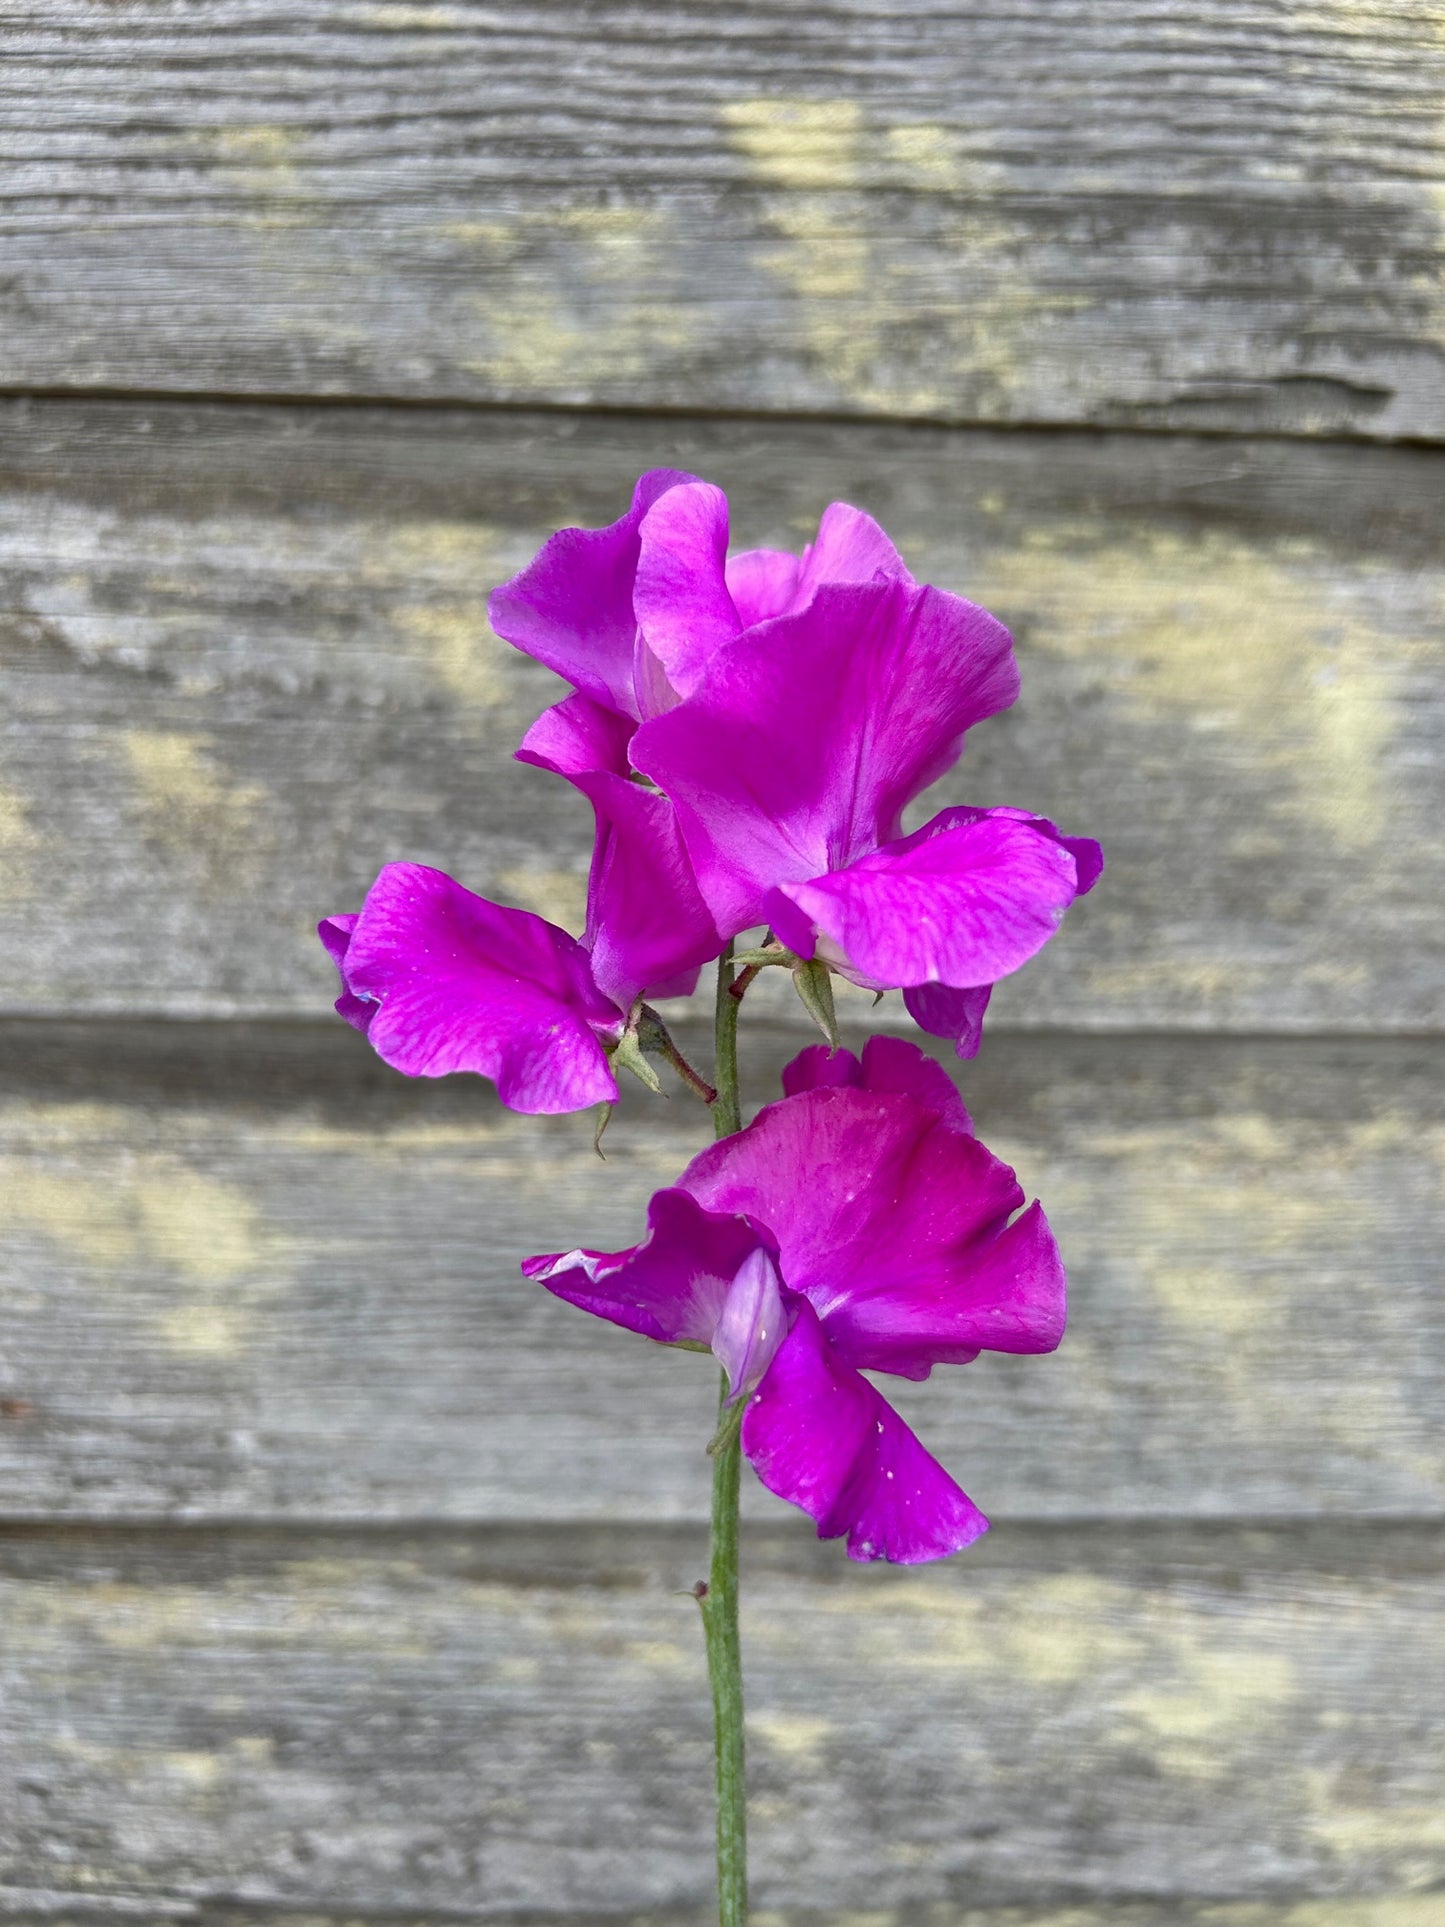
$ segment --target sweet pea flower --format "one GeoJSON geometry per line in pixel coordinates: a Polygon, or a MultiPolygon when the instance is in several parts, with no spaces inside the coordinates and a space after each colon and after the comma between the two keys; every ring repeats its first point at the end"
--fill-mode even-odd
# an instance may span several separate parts
{"type": "Polygon", "coordinates": [[[586,948],[537,915],[488,902],[434,868],[397,862],[384,868],[368,892],[361,911],[323,919],[317,930],[343,981],[337,1012],[366,1036],[383,1060],[409,1076],[438,1076],[466,1070],[492,1078],[504,1105],[524,1113],[559,1113],[618,1099],[607,1047],[621,1039],[627,1014],[598,988],[586,948]]]}
{"type": "Polygon", "coordinates": [[[1057,1247],[1037,1202],[1028,1207],[1013,1172],[979,1144],[951,1079],[918,1048],[901,1040],[874,1036],[859,1057],[816,1045],[784,1071],[784,1095],[741,1132],[702,1151],[672,1187],[652,1197],[646,1240],[618,1253],[576,1250],[526,1259],[522,1271],[573,1304],[656,1341],[712,1349],[728,1375],[730,1403],[742,1403],[741,1444],[766,1487],[815,1518],[820,1538],[846,1536],[850,1558],[914,1563],[959,1551],[987,1528],[983,1515],[862,1373],[868,1371],[925,1379],[935,1364],[971,1362],[983,1350],[1038,1354],[1057,1347],[1065,1322],[1065,1279],[1057,1247]]]}
{"type": "Polygon", "coordinates": [[[629,928],[653,864],[663,868],[699,931],[711,920],[719,942],[764,922],[797,958],[820,960],[867,989],[899,989],[919,1025],[973,1055],[991,985],[1035,955],[1103,866],[1098,847],[1020,809],[947,809],[910,836],[902,835],[903,808],[957,760],[967,729],[1013,702],[1019,681],[1008,631],[977,604],[916,582],[874,519],[842,502],[830,505],[802,556],[760,549],[727,558],[728,508],[722,490],[677,471],[655,470],[640,478],[628,514],[604,530],[562,530],[489,603],[496,631],[572,681],[578,691],[538,719],[517,755],[566,777],[589,796],[613,854],[611,874],[598,885],[599,916],[608,927],[629,928]]]}
{"type": "Polygon", "coordinates": [[[841,502],[825,510],[816,539],[800,556],[761,548],[727,558],[729,510],[723,491],[682,471],[658,468],[639,477],[628,513],[602,530],[564,529],[549,539],[529,565],[491,593],[487,610],[495,632],[572,683],[576,691],[535,724],[522,745],[525,756],[567,775],[600,768],[627,775],[626,746],[639,723],[670,708],[691,690],[713,650],[756,623],[803,607],[825,582],[867,582],[878,576],[912,582],[898,551],[872,517],[841,502]]]}
{"type": "MultiPolygon", "coordinates": [[[[656,940],[684,951],[687,968],[718,956],[725,941],[697,884],[677,818],[668,797],[639,784],[629,749],[639,723],[674,706],[690,690],[712,649],[757,621],[805,605],[820,582],[908,576],[901,557],[872,517],[839,502],[824,512],[817,538],[800,556],[760,549],[726,559],[729,508],[721,490],[681,471],[658,469],[639,478],[628,513],[602,530],[565,529],[550,538],[530,565],[491,594],[488,614],[497,633],[574,684],[576,693],[549,709],[528,732],[516,755],[571,781],[592,803],[598,826],[588,920],[607,937],[592,947],[595,958],[619,951],[622,974],[651,979],[656,940]]],[[[689,982],[658,987],[654,994],[692,987],[689,982]]]]}
{"type": "Polygon", "coordinates": [[[1017,809],[946,808],[909,836],[902,833],[903,808],[956,761],[967,729],[1011,703],[1019,685],[1008,632],[986,612],[961,598],[895,577],[818,588],[804,608],[753,627],[713,654],[685,700],[643,724],[630,745],[631,762],[669,795],[704,899],[724,936],[764,923],[801,959],[817,958],[866,989],[903,989],[906,1005],[925,1029],[954,1039],[959,1055],[973,1055],[989,986],[1027,962],[1053,934],[1068,906],[1097,880],[1103,856],[1092,840],[1065,837],[1048,821],[1017,809]]]}

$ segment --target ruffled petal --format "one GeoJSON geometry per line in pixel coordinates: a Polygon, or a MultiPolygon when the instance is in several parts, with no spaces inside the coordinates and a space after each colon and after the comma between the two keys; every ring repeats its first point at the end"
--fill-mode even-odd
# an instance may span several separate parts
{"type": "Polygon", "coordinates": [[[1019,683],[1008,632],[986,611],[936,589],[875,580],[863,585],[823,584],[803,611],[751,628],[713,656],[693,697],[643,725],[632,742],[632,762],[673,798],[704,895],[725,937],[762,920],[763,900],[774,885],[806,882],[843,868],[897,835],[899,813],[907,802],[952,764],[968,727],[1011,703],[1019,683]]]}
{"type": "Polygon", "coordinates": [[[1051,1352],[1061,1343],[1066,1321],[1066,1280],[1060,1252],[1040,1206],[1036,1201],[994,1237],[979,1239],[969,1254],[967,1272],[922,1274],[855,1295],[829,1322],[829,1331],[838,1350],[859,1366],[914,1379],[926,1378],[934,1364],[971,1362],[983,1349],[1025,1355],[1051,1352]]]}
{"type": "Polygon", "coordinates": [[[988,1528],[983,1514],[922,1445],[880,1393],[835,1353],[809,1303],[794,1303],[794,1323],[747,1407],[742,1428],[742,1446],[765,1487],[816,1519],[820,1539],[847,1535],[847,1555],[860,1562],[884,1558],[905,1565],[946,1556],[967,1546],[988,1528]]]}
{"type": "MultiPolygon", "coordinates": [[[[640,527],[640,551],[634,591],[634,607],[641,640],[661,666],[672,691],[684,696],[691,693],[714,652],[738,634],[741,624],[726,585],[725,564],[729,525],[727,499],[722,490],[705,483],[693,483],[668,490],[647,514],[640,527]]],[[[655,700],[648,714],[673,705],[655,700]]]]}
{"type": "Polygon", "coordinates": [[[912,583],[912,578],[895,546],[872,517],[844,502],[834,502],[823,512],[817,538],[798,556],[781,551],[763,549],[743,552],[727,561],[726,583],[744,627],[795,611],[806,604],[822,583],[868,582],[878,577],[912,583]]]}
{"type": "Polygon", "coordinates": [[[624,1010],[639,996],[688,995],[694,989],[700,967],[720,955],[722,941],[697,885],[671,802],[665,796],[615,774],[597,773],[572,779],[594,805],[597,837],[589,882],[587,927],[584,939],[596,984],[624,1010]]]}
{"type": "Polygon", "coordinates": [[[1101,845],[1095,839],[1063,836],[1046,819],[1032,819],[1035,825],[1056,836],[1061,845],[1074,857],[1077,876],[1077,894],[1083,896],[1091,891],[1106,866],[1101,845]]]}
{"type": "Polygon", "coordinates": [[[476,896],[440,871],[414,864],[391,864],[376,879],[353,929],[342,964],[348,991],[376,1005],[367,1035],[383,1059],[407,1075],[436,1076],[467,1070],[495,1079],[501,1101],[517,1111],[555,1114],[617,1099],[617,1087],[593,1027],[615,1031],[622,1015],[595,987],[583,948],[564,932],[533,914],[500,906],[476,896]]]}
{"type": "Polygon", "coordinates": [[[640,1245],[613,1254],[582,1250],[524,1258],[520,1269],[562,1299],[615,1324],[663,1343],[686,1341],[710,1346],[731,1284],[750,1256],[760,1248],[758,1232],[743,1220],[710,1214],[679,1189],[656,1192],[648,1205],[648,1235],[640,1245]]]}
{"type": "Polygon", "coordinates": [[[961,989],[993,983],[1030,959],[1050,939],[1078,892],[1078,861],[1051,826],[1020,811],[949,809],[917,831],[834,873],[780,886],[765,902],[764,912],[781,938],[802,955],[812,955],[820,935],[864,980],[895,988],[937,981],[961,989]]]}
{"type": "Polygon", "coordinates": [[[517,760],[535,765],[571,779],[602,770],[625,778],[628,772],[628,745],[636,726],[631,719],[579,692],[548,709],[531,725],[515,755],[517,760]]]}
{"type": "Polygon", "coordinates": [[[782,1071],[784,1095],[792,1096],[813,1088],[844,1086],[875,1092],[892,1092],[910,1097],[954,1128],[970,1134],[973,1126],[960,1094],[946,1070],[915,1045],[904,1039],[875,1034],[866,1041],[861,1060],[847,1049],[831,1050],[826,1044],[806,1047],[782,1071]]]}
{"type": "Polygon", "coordinates": [[[895,545],[873,517],[847,503],[836,500],[822,513],[817,538],[804,552],[798,586],[799,598],[810,596],[821,584],[895,580],[911,586],[914,581],[895,545]]]}
{"type": "Polygon", "coordinates": [[[785,1098],[818,1088],[859,1088],[862,1083],[861,1065],[857,1056],[845,1048],[834,1049],[826,1043],[807,1047],[791,1060],[780,1075],[785,1098]]]}
{"type": "Polygon", "coordinates": [[[646,513],[668,490],[696,479],[683,472],[658,468],[643,475],[637,482],[629,511],[615,523],[598,530],[564,529],[549,539],[529,565],[491,593],[488,618],[497,634],[548,666],[600,703],[636,719],[638,714],[632,681],[636,624],[632,596],[640,545],[639,528],[646,513]]]}
{"type": "Polygon", "coordinates": [[[802,557],[786,551],[758,549],[738,553],[728,558],[725,567],[725,583],[742,626],[747,627],[792,612],[797,604],[802,557]]]}
{"type": "Polygon", "coordinates": [[[816,1087],[763,1109],[745,1131],[703,1150],[677,1181],[710,1212],[748,1216],[775,1236],[784,1284],[809,1298],[839,1356],[852,1365],[923,1379],[935,1363],[966,1363],[983,1349],[1029,1353],[1053,1349],[1063,1331],[1065,1277],[1041,1212],[1008,1223],[1025,1199],[1014,1173],[952,1119],[905,1095],[852,1088],[816,1087]]]}
{"type": "Polygon", "coordinates": [[[352,933],[358,920],[358,913],[342,913],[322,920],[317,927],[318,936],[342,979],[343,989],[334,1006],[337,1012],[351,1026],[364,1034],[368,1031],[376,1006],[357,997],[347,985],[345,963],[352,933]]]}
{"type": "Polygon", "coordinates": [[[976,1056],[980,1046],[984,1019],[993,986],[986,985],[961,989],[938,984],[905,987],[902,1001],[912,1017],[926,1033],[951,1040],[959,1059],[968,1060],[976,1056]]]}

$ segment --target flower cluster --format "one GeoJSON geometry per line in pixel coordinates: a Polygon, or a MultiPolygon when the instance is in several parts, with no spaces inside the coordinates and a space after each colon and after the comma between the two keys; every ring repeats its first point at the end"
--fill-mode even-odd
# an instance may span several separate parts
{"type": "MultiPolygon", "coordinates": [[[[1102,869],[1099,847],[1017,807],[949,807],[905,835],[903,811],[959,758],[967,730],[1013,702],[1019,681],[1008,631],[977,604],[916,581],[880,526],[860,510],[835,502],[801,555],[763,549],[728,555],[728,505],[720,489],[684,473],[657,469],[639,479],[628,513],[603,530],[561,530],[489,603],[496,633],[565,678],[572,691],[531,726],[516,755],[569,781],[591,804],[597,828],[581,938],[526,912],[489,902],[433,868],[388,864],[356,914],[328,917],[319,931],[343,978],[337,1010],[405,1074],[483,1073],[516,1111],[555,1113],[615,1102],[620,1065],[655,1083],[647,1053],[676,1054],[648,1000],[690,994],[703,967],[760,926],[768,933],[744,962],[789,966],[809,1007],[831,1028],[830,971],[876,993],[897,989],[917,1025],[972,1057],[992,985],[1033,957],[1102,869]]],[[[724,1367],[745,1450],[766,1485],[806,1510],[856,1558],[927,1559],[968,1544],[985,1522],[860,1371],[918,1377],[986,1350],[1047,1351],[1063,1332],[1064,1274],[1042,1213],[976,1139],[950,1078],[916,1046],[876,1036],[861,1055],[814,1046],[787,1069],[782,1100],[704,1153],[652,1204],[646,1241],[620,1254],[579,1251],[529,1260],[523,1269],[561,1297],[660,1342],[712,1349],[724,1367]]]]}

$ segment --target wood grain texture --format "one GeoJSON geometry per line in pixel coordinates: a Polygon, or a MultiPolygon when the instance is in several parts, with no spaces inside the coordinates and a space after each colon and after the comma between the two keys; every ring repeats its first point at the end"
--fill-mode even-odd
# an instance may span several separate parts
{"type": "Polygon", "coordinates": [[[669,460],[712,475],[733,491],[737,542],[802,543],[831,496],[856,499],[884,519],[920,575],[984,599],[1017,630],[1025,693],[1013,712],[975,731],[963,764],[929,800],[1024,803],[1105,841],[1111,870],[1050,949],[998,993],[996,1020],[1019,1026],[1413,1030],[1440,1023],[1445,872],[1445,566],[1438,539],[1443,457],[1421,452],[1210,440],[360,411],[53,404],[5,412],[0,478],[0,1007],[13,1013],[316,1014],[331,1000],[333,977],[312,934],[318,915],[355,905],[382,861],[404,856],[445,866],[474,888],[578,925],[591,816],[566,784],[509,760],[522,731],[559,685],[489,633],[484,596],[561,523],[608,521],[645,465],[669,460]]]}
{"type": "MultiPolygon", "coordinates": [[[[687,1101],[631,1096],[597,1163],[588,1121],[511,1118],[475,1080],[408,1085],[333,1022],[314,918],[356,902],[381,861],[410,855],[576,927],[590,834],[571,792],[508,758],[554,682],[489,634],[484,596],[558,524],[610,520],[642,467],[677,462],[730,488],[739,543],[799,544],[834,495],[876,512],[921,575],[989,602],[1018,633],[1026,694],[930,801],[1025,802],[1107,842],[1108,878],[1040,961],[999,993],[994,1037],[964,1081],[981,1133],[1044,1199],[1071,1268],[1071,1333],[1056,1359],[988,1360],[897,1393],[902,1411],[997,1521],[968,1557],[916,1572],[855,1568],[748,1478],[745,1603],[758,1927],[1439,1927],[1445,1916],[1445,1553],[1442,988],[1445,450],[1322,443],[1445,439],[1445,14],[1438,0],[1041,0],[512,5],[55,0],[0,19],[0,389],[50,395],[0,407],[0,1918],[13,1924],[705,1927],[709,1884],[709,1738],[697,1613],[713,1371],[595,1324],[519,1279],[516,1258],[539,1244],[623,1244],[705,1130],[687,1101]]],[[[750,1103],[765,1101],[805,1028],[765,981],[749,1056],[750,1103]]]]}
{"type": "Polygon", "coordinates": [[[627,0],[535,6],[330,4],[287,13],[262,0],[212,0],[196,6],[68,0],[7,8],[0,75],[1,380],[14,386],[394,396],[1439,437],[1444,429],[1445,18],[1436,0],[1112,0],[1081,7],[1026,0],[953,8],[928,0],[640,7],[627,0]]]}
{"type": "MultiPolygon", "coordinates": [[[[0,1036],[0,1238],[4,1283],[0,1488],[9,1517],[670,1519],[706,1517],[714,1375],[709,1360],[662,1350],[586,1317],[517,1276],[526,1251],[628,1245],[641,1232],[645,1202],[707,1138],[705,1118],[684,1099],[630,1098],[609,1131],[605,1165],[591,1154],[591,1119],[529,1120],[501,1112],[478,1079],[412,1084],[385,1070],[350,1031],[120,1026],[8,1026],[0,1036]]],[[[1445,1367],[1438,1270],[1445,1081],[1438,1044],[997,1038],[965,1080],[979,1132],[1044,1200],[1070,1266],[1072,1313],[1066,1346],[1050,1360],[989,1358],[888,1394],[985,1509],[1000,1517],[1323,1515],[1441,1515],[1445,1481],[1437,1424],[1445,1367]]],[[[795,1041],[766,1031],[745,1043],[753,1104],[768,1097],[795,1041]]],[[[746,1502],[754,1518],[792,1516],[749,1478],[746,1502]]]]}
{"type": "MultiPolygon", "coordinates": [[[[1230,1901],[1181,1899],[1177,1895],[1151,1901],[1074,1899],[994,1908],[946,1903],[858,1908],[771,1907],[753,1912],[759,1927],[872,1927],[1439,1927],[1439,1897],[1429,1891],[1321,1898],[1230,1901]]],[[[544,1909],[429,1912],[415,1908],[374,1912],[362,1906],[337,1913],[141,1895],[126,1892],[76,1893],[49,1887],[0,1888],[0,1915],[9,1927],[92,1927],[97,1921],[183,1921],[195,1927],[394,1927],[458,1927],[458,1922],[487,1927],[555,1927],[564,1918],[569,1927],[617,1927],[617,1913],[593,1914],[572,1906],[563,1917],[544,1909]]],[[[695,1906],[630,1907],[625,1916],[629,1927],[714,1927],[715,1907],[706,1902],[695,1906]]]]}
{"type": "MultiPolygon", "coordinates": [[[[46,1866],[48,1886],[172,1901],[379,1913],[538,1911],[555,1920],[636,1910],[649,1922],[707,1905],[711,1763],[701,1642],[688,1589],[702,1557],[701,1537],[518,1535],[499,1549],[486,1535],[7,1534],[0,1546],[7,1740],[0,1777],[11,1822],[0,1869],[13,1888],[46,1866]]],[[[1158,1920],[1165,1900],[1363,1899],[1381,1912],[1232,1915],[1239,1927],[1426,1927],[1425,1903],[1445,1875],[1437,1796],[1445,1759],[1445,1551],[1438,1527],[1402,1533],[1012,1531],[978,1554],[915,1571],[850,1568],[792,1534],[754,1534],[744,1583],[755,1891],[759,1908],[870,1908],[952,1923],[969,1907],[1024,1907],[1013,1921],[1075,1921],[1065,1903],[1140,1902],[1123,1921],[1158,1920]]]]}
{"type": "MultiPolygon", "coordinates": [[[[1173,1897],[1152,1901],[1084,1900],[993,1908],[941,1903],[865,1909],[770,1908],[753,1913],[760,1927],[863,1927],[1439,1927],[1438,1894],[1413,1892],[1298,1900],[1195,1901],[1173,1897]]],[[[160,1899],[122,1892],[74,1894],[48,1887],[0,1889],[0,1915],[10,1927],[91,1927],[98,1921],[142,1919],[193,1923],[193,1927],[386,1927],[458,1927],[459,1922],[488,1927],[553,1927],[564,1918],[569,1927],[616,1927],[617,1913],[592,1914],[573,1907],[562,1917],[543,1909],[429,1912],[413,1908],[376,1913],[362,1907],[336,1913],[169,1898],[160,1899]]],[[[715,1907],[707,1905],[628,1908],[627,1927],[714,1927],[715,1907]]]]}

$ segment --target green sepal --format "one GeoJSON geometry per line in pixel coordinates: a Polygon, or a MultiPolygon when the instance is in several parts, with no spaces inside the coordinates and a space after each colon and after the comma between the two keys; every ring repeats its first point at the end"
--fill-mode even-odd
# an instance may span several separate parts
{"type": "Polygon", "coordinates": [[[747,1399],[730,1399],[723,1409],[716,1432],[706,1447],[707,1456],[715,1458],[730,1448],[738,1440],[747,1399]]]}
{"type": "Polygon", "coordinates": [[[773,965],[785,965],[792,969],[799,961],[794,952],[778,944],[774,944],[735,953],[732,959],[734,966],[742,968],[761,968],[773,965]]]}
{"type": "Polygon", "coordinates": [[[647,1046],[636,1028],[628,1027],[608,1054],[615,1074],[619,1067],[627,1069],[654,1093],[661,1094],[662,1087],[656,1071],[645,1055],[647,1046]]]}
{"type": "Polygon", "coordinates": [[[833,1049],[840,1048],[829,968],[820,960],[815,958],[807,961],[797,961],[792,968],[793,982],[801,1001],[833,1049]]]}

